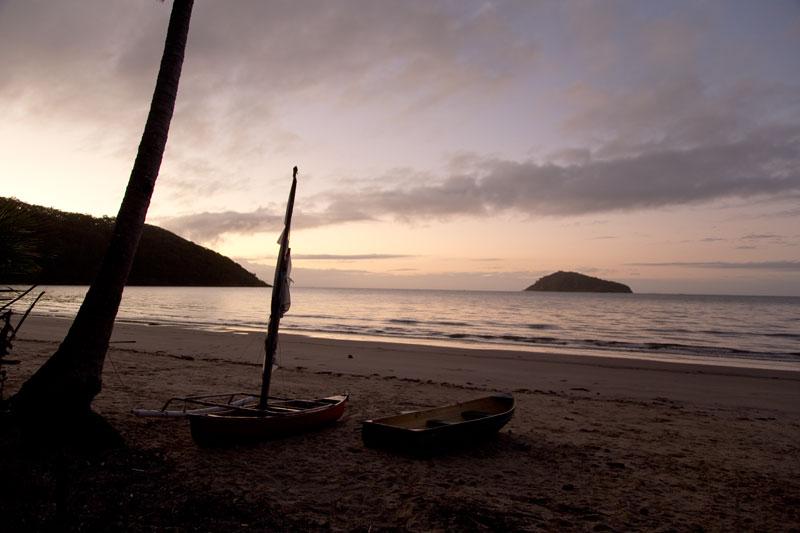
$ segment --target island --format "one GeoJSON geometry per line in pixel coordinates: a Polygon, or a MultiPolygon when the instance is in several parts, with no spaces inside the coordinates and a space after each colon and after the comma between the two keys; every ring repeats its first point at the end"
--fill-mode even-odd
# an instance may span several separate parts
{"type": "MultiPolygon", "coordinates": [[[[88,285],[93,281],[107,247],[115,223],[112,217],[98,218],[83,214],[71,213],[26,203],[13,198],[0,198],[0,221],[13,219],[11,226],[19,238],[24,238],[26,247],[31,249],[29,265],[4,265],[0,272],[0,284],[88,285]]],[[[146,224],[128,281],[128,285],[151,286],[200,286],[263,287],[269,285],[231,259],[185,239],[160,227],[146,224]]]]}
{"type": "Polygon", "coordinates": [[[585,292],[608,293],[633,293],[630,287],[624,284],[616,282],[604,280],[597,278],[574,272],[569,272],[559,271],[543,277],[524,290],[529,291],[564,292],[585,292]]]}

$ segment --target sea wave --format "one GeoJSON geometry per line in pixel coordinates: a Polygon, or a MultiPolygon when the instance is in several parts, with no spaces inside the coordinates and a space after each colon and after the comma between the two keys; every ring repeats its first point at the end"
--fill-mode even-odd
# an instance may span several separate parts
{"type": "MultiPolygon", "coordinates": [[[[282,331],[316,334],[402,339],[409,342],[462,344],[520,349],[632,354],[641,358],[670,356],[800,362],[797,327],[800,310],[800,298],[738,297],[663,295],[632,295],[623,299],[607,295],[438,291],[398,291],[334,289],[294,289],[290,312],[282,319],[282,331]]],[[[153,325],[173,325],[208,330],[264,331],[269,312],[262,289],[128,287],[117,320],[153,325]]],[[[86,287],[46,287],[47,297],[37,305],[36,313],[73,317],[85,293],[86,287]]]]}

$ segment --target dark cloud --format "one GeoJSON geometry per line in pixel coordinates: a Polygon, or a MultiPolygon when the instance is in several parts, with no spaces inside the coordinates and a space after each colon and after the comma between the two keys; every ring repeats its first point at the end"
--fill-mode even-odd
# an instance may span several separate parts
{"type": "MultiPolygon", "coordinates": [[[[389,218],[408,222],[423,218],[442,219],[457,216],[488,216],[504,211],[512,211],[531,216],[570,216],[696,204],[727,198],[778,198],[788,193],[800,193],[800,129],[774,128],[761,131],[737,142],[683,149],[645,151],[635,156],[595,159],[582,164],[562,165],[478,158],[462,175],[452,175],[434,183],[409,186],[367,187],[345,193],[337,192],[318,195],[313,202],[328,204],[316,211],[298,213],[297,228],[314,227],[338,223],[389,218]]],[[[162,220],[164,226],[190,238],[208,240],[227,232],[249,233],[279,229],[281,221],[280,211],[260,208],[251,212],[204,213],[162,220]]],[[[775,238],[770,235],[749,235],[742,239],[775,238]]]]}
{"type": "Polygon", "coordinates": [[[628,266],[647,267],[681,267],[711,269],[731,269],[754,270],[766,270],[779,271],[800,272],[800,261],[771,261],[749,262],[737,262],[713,261],[711,262],[663,262],[641,263],[629,263],[628,266]]]}
{"type": "Polygon", "coordinates": [[[477,162],[470,172],[448,177],[438,183],[387,189],[368,189],[344,195],[332,195],[328,214],[358,212],[372,216],[391,215],[401,219],[409,219],[416,216],[445,217],[456,215],[485,215],[504,210],[515,210],[526,214],[559,216],[634,210],[700,203],[731,197],[743,198],[781,195],[800,191],[800,128],[774,128],[757,132],[742,140],[723,144],[697,146],[689,149],[647,150],[634,156],[594,159],[582,164],[560,165],[526,161],[521,162],[488,158],[477,162]]]}
{"type": "Polygon", "coordinates": [[[583,85],[573,88],[568,108],[574,110],[564,122],[564,131],[574,143],[579,140],[595,146],[594,156],[611,157],[634,155],[644,150],[684,149],[699,146],[730,143],[739,140],[768,119],[768,123],[785,126],[796,126],[799,118],[800,96],[796,85],[781,82],[741,82],[720,88],[702,80],[690,71],[675,78],[651,80],[637,84],[619,86],[610,91],[583,85]],[[775,109],[785,110],[783,116],[775,116],[775,109]]]}
{"type": "Polygon", "coordinates": [[[514,73],[516,68],[532,60],[533,48],[529,41],[514,29],[508,16],[493,10],[477,11],[466,5],[424,2],[376,2],[361,0],[336,3],[312,0],[305,2],[239,2],[233,7],[215,2],[199,4],[193,24],[191,44],[203,71],[217,70],[215,77],[221,80],[232,80],[239,85],[280,92],[313,89],[336,82],[355,98],[374,97],[375,83],[401,93],[410,87],[416,87],[424,97],[446,94],[473,83],[493,83],[514,73]]]}
{"type": "MultiPolygon", "coordinates": [[[[498,10],[478,10],[465,5],[418,1],[377,3],[367,0],[354,0],[333,4],[320,0],[300,2],[265,2],[254,0],[233,3],[196,2],[177,114],[192,123],[194,137],[213,136],[220,118],[245,129],[269,117],[271,104],[298,91],[348,99],[354,103],[394,96],[416,100],[436,100],[454,92],[501,84],[535,59],[534,47],[524,33],[513,29],[513,14],[498,10]],[[229,98],[218,98],[223,91],[229,98]]],[[[0,3],[0,60],[4,66],[0,75],[0,92],[34,109],[47,100],[49,111],[84,113],[87,120],[104,111],[116,113],[132,106],[138,109],[148,104],[171,5],[149,2],[95,1],[46,2],[11,1],[0,3]],[[85,98],[88,89],[93,98],[85,98]]],[[[225,128],[227,134],[238,135],[237,130],[225,128]]]]}
{"type": "MultiPolygon", "coordinates": [[[[729,143],[740,139],[755,127],[767,125],[797,125],[800,118],[799,62],[796,55],[781,53],[800,44],[797,38],[784,34],[769,42],[763,38],[761,13],[755,12],[745,28],[738,23],[744,12],[735,13],[723,2],[666,4],[655,11],[652,4],[640,4],[638,10],[622,4],[607,5],[565,2],[564,6],[580,46],[575,49],[573,60],[588,74],[578,77],[563,95],[565,107],[570,112],[562,123],[562,131],[576,148],[576,157],[586,156],[579,150],[587,145],[595,147],[594,155],[611,157],[636,154],[645,149],[684,149],[696,146],[729,143]]],[[[786,5],[769,15],[785,18],[773,23],[785,28],[797,10],[786,5]]]]}

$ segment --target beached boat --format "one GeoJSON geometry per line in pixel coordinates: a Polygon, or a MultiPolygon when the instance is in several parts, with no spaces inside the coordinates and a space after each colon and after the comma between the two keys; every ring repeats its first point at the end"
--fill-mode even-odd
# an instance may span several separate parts
{"type": "Polygon", "coordinates": [[[284,228],[279,240],[280,247],[273,286],[269,321],[265,343],[265,352],[260,395],[233,393],[177,398],[170,399],[160,410],[136,410],[136,414],[143,416],[186,416],[189,420],[193,439],[201,446],[221,445],[264,440],[317,429],[335,422],[344,414],[349,395],[338,395],[313,400],[269,397],[272,372],[278,344],[278,333],[280,320],[290,307],[289,289],[291,265],[289,239],[297,181],[297,167],[294,167],[292,183],[284,221],[284,228]],[[183,406],[177,410],[168,408],[178,401],[183,406]]]}
{"type": "Polygon", "coordinates": [[[385,447],[415,454],[434,453],[444,451],[455,446],[471,443],[496,434],[513,416],[515,405],[514,397],[509,394],[495,394],[489,396],[445,406],[369,420],[362,423],[362,438],[367,447],[385,447]]]}
{"type": "Polygon", "coordinates": [[[336,422],[344,413],[348,398],[347,394],[312,400],[271,400],[266,408],[241,406],[221,411],[189,415],[192,437],[201,446],[213,446],[249,442],[281,437],[304,432],[330,425],[336,422]]]}

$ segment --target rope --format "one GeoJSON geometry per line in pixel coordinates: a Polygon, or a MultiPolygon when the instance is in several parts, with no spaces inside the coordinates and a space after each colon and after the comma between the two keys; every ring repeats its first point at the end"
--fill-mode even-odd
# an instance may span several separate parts
{"type": "Polygon", "coordinates": [[[129,399],[132,405],[136,400],[132,392],[127,386],[122,379],[121,374],[117,370],[109,350],[106,354],[106,358],[109,362],[113,373],[117,378],[121,387],[121,389],[129,399]]]}

